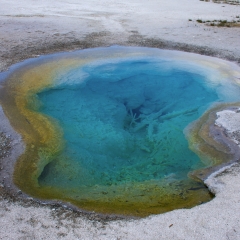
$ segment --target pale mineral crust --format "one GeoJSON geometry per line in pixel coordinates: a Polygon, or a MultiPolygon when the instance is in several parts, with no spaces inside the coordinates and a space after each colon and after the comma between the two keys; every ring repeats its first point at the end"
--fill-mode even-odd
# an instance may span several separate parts
{"type": "MultiPolygon", "coordinates": [[[[239,19],[240,13],[239,5],[234,5],[193,0],[151,0],[147,1],[107,0],[98,1],[94,0],[87,1],[65,0],[43,0],[39,1],[31,0],[1,0],[0,7],[0,71],[6,70],[10,65],[26,59],[49,53],[94,47],[115,45],[138,46],[144,46],[180,50],[218,57],[240,63],[240,27],[222,27],[210,26],[196,20],[206,21],[223,20],[234,21],[239,19]]],[[[221,169],[210,176],[205,183],[215,195],[214,199],[208,203],[197,206],[191,209],[182,209],[142,219],[109,220],[107,216],[104,220],[94,213],[87,216],[67,209],[67,206],[49,205],[44,206],[30,198],[26,201],[19,201],[6,193],[13,173],[14,163],[24,150],[24,145],[19,134],[15,134],[1,108],[0,115],[0,168],[0,239],[112,239],[192,239],[196,240],[213,239],[222,240],[229,239],[233,240],[240,239],[240,170],[239,163],[221,169]]],[[[217,124],[226,129],[226,134],[235,141],[239,140],[238,111],[229,110],[218,112],[217,124]]],[[[14,191],[19,195],[24,193],[14,191]]]]}

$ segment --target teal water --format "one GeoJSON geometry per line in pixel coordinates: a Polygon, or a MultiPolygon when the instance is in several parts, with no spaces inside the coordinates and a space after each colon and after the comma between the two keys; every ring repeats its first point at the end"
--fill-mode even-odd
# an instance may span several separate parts
{"type": "Polygon", "coordinates": [[[27,60],[12,67],[11,71],[4,74],[4,81],[1,89],[0,100],[5,112],[15,129],[21,134],[26,146],[26,150],[16,163],[13,176],[14,182],[23,192],[41,200],[54,200],[67,202],[83,210],[107,214],[117,214],[142,217],[182,208],[189,208],[211,200],[213,196],[202,181],[196,181],[210,173],[216,167],[231,160],[232,156],[225,152],[227,146],[213,136],[209,136],[209,128],[214,121],[215,112],[227,106],[234,106],[239,100],[240,92],[238,80],[240,76],[240,69],[234,64],[218,59],[195,54],[150,48],[113,46],[108,48],[99,48],[60,53],[27,60]],[[199,153],[200,158],[194,152],[199,153]]]}
{"type": "Polygon", "coordinates": [[[86,187],[90,191],[97,185],[108,186],[164,179],[170,177],[180,181],[187,178],[188,172],[203,166],[198,156],[189,150],[187,141],[182,130],[191,122],[197,119],[214,102],[219,101],[219,97],[214,88],[210,87],[205,76],[174,67],[169,68],[161,67],[167,65],[164,60],[142,59],[121,60],[87,65],[70,71],[59,80],[64,82],[64,78],[71,78],[74,83],[53,87],[37,94],[43,106],[38,110],[58,120],[60,125],[64,131],[65,147],[62,153],[46,166],[39,179],[40,186],[48,186],[71,189],[86,187]]]}

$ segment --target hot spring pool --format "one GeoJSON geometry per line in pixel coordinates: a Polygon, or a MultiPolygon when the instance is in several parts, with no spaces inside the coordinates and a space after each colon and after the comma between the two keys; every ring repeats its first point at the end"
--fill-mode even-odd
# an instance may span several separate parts
{"type": "Polygon", "coordinates": [[[190,172],[216,164],[218,160],[198,155],[189,149],[189,144],[196,145],[188,130],[188,125],[202,116],[206,110],[217,104],[236,102],[240,100],[240,89],[235,80],[238,71],[222,60],[181,52],[155,49],[113,46],[109,48],[99,48],[56,54],[28,60],[15,66],[7,73],[1,75],[5,79],[1,93],[1,103],[14,128],[21,133],[26,144],[26,150],[15,166],[14,183],[25,192],[40,199],[55,199],[69,202],[85,210],[103,213],[142,216],[164,212],[178,208],[188,208],[210,200],[212,195],[201,181],[195,181],[188,177],[190,172]]]}

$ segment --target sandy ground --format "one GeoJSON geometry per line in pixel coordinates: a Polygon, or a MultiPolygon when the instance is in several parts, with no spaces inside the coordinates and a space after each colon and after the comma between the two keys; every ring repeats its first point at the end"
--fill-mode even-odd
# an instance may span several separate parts
{"type": "MultiPolygon", "coordinates": [[[[240,6],[213,3],[196,0],[130,0],[100,0],[79,1],[75,0],[20,0],[0,0],[0,71],[5,70],[12,64],[28,58],[52,52],[100,46],[109,46],[115,44],[123,45],[142,46],[176,49],[220,57],[240,63],[240,28],[226,28],[210,27],[196,22],[197,19],[208,20],[233,20],[240,15],[240,6]]],[[[0,185],[0,239],[160,239],[240,239],[240,167],[239,163],[213,174],[205,182],[217,196],[211,202],[189,209],[177,210],[163,214],[142,219],[107,221],[99,221],[94,215],[89,217],[75,213],[70,210],[53,206],[42,206],[29,200],[28,202],[17,202],[6,195],[0,185]]],[[[11,135],[13,143],[12,154],[4,158],[1,164],[0,175],[7,174],[2,165],[12,161],[17,155],[23,146],[19,135],[13,132],[4,114],[0,110],[0,131],[11,135]]],[[[234,124],[239,121],[238,112],[221,112],[218,117],[218,124],[228,129],[229,135],[240,130],[238,125],[231,128],[227,119],[235,119],[234,124]]]]}

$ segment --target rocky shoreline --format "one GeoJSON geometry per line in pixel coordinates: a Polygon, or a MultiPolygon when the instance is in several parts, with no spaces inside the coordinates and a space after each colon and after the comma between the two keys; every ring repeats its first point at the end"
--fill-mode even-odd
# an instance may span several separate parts
{"type": "Polygon", "coordinates": [[[10,136],[5,134],[4,132],[0,132],[0,159],[5,158],[7,158],[11,152],[11,148],[12,148],[11,144],[11,140],[10,136]]]}

